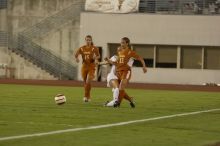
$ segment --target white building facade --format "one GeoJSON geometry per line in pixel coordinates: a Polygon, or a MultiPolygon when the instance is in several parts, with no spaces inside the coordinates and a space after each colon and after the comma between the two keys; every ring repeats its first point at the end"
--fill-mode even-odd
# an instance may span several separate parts
{"type": "MultiPolygon", "coordinates": [[[[92,35],[96,46],[102,48],[102,58],[109,57],[114,54],[116,49],[120,42],[121,38],[126,36],[131,40],[134,50],[144,58],[148,66],[148,74],[142,74],[142,68],[136,63],[132,69],[132,77],[131,82],[151,83],[174,84],[185,84],[200,85],[204,83],[220,83],[220,16],[192,15],[169,15],[147,14],[138,13],[128,14],[108,14],[88,12],[82,12],[80,20],[80,44],[84,44],[84,37],[88,34],[92,35]]],[[[106,79],[107,68],[102,66],[102,81],[106,79]]],[[[79,70],[78,79],[80,79],[80,68],[79,70]]]]}

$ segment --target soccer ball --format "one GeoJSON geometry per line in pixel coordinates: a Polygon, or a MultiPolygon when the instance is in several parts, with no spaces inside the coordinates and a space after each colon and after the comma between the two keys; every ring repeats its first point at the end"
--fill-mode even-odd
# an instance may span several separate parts
{"type": "Polygon", "coordinates": [[[55,103],[58,105],[61,105],[65,103],[66,102],[66,98],[65,95],[61,94],[57,94],[54,99],[55,99],[55,103]]]}

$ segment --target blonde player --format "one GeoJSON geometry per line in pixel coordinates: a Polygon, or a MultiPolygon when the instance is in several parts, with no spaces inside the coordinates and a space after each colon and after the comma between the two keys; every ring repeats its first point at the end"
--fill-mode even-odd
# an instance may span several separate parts
{"type": "Polygon", "coordinates": [[[79,60],[78,56],[81,55],[82,57],[83,62],[82,63],[81,73],[84,83],[84,89],[85,91],[83,100],[85,101],[83,102],[89,102],[91,99],[90,93],[91,89],[91,81],[94,79],[95,75],[95,71],[96,67],[95,62],[98,62],[98,60],[100,57],[99,51],[97,47],[95,47],[93,43],[92,38],[90,35],[87,35],[85,38],[86,44],[78,49],[75,55],[76,62],[77,62],[78,64],[79,60]]]}

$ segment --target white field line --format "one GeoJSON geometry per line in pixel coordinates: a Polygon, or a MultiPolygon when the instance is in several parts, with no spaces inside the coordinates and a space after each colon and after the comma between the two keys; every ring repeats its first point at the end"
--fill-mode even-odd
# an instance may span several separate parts
{"type": "Polygon", "coordinates": [[[116,123],[101,125],[85,127],[80,128],[76,128],[61,130],[47,132],[37,133],[22,135],[14,136],[4,137],[0,137],[0,141],[4,141],[9,140],[19,139],[31,137],[36,137],[50,135],[65,133],[79,131],[88,130],[104,128],[119,126],[127,125],[129,124],[145,122],[158,120],[165,119],[173,118],[177,117],[181,117],[186,116],[199,114],[204,113],[212,112],[216,111],[220,111],[220,107],[219,109],[214,109],[199,111],[185,113],[170,115],[158,117],[144,119],[129,121],[116,123]]]}

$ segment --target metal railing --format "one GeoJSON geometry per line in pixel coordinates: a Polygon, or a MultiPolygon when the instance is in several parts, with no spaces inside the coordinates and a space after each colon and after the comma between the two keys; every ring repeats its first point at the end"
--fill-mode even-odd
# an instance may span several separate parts
{"type": "Polygon", "coordinates": [[[75,66],[63,60],[59,57],[58,57],[46,49],[41,47],[41,46],[31,41],[31,39],[24,36],[20,34],[17,34],[19,35],[15,37],[17,38],[9,39],[9,47],[10,49],[24,58],[28,60],[42,69],[48,72],[56,77],[60,79],[76,79],[75,75],[77,74],[77,71],[75,66]]]}
{"type": "Polygon", "coordinates": [[[0,9],[4,9],[7,8],[7,0],[0,0],[0,9]]]}
{"type": "Polygon", "coordinates": [[[187,14],[194,15],[192,14],[207,15],[215,15],[220,14],[220,0],[140,0],[139,8],[139,12],[143,13],[147,13],[166,14],[187,14]]]}
{"type": "Polygon", "coordinates": [[[0,47],[7,47],[8,43],[8,33],[4,31],[0,31],[0,47]]]}
{"type": "Polygon", "coordinates": [[[65,24],[69,22],[80,18],[80,13],[82,10],[84,5],[82,0],[77,0],[67,8],[64,9],[55,14],[44,19],[38,23],[18,34],[9,37],[9,49],[10,49],[39,67],[60,79],[76,79],[77,71],[77,67],[70,63],[57,56],[48,50],[33,42],[33,39],[38,37],[42,37],[42,36],[61,27],[65,24]]]}

